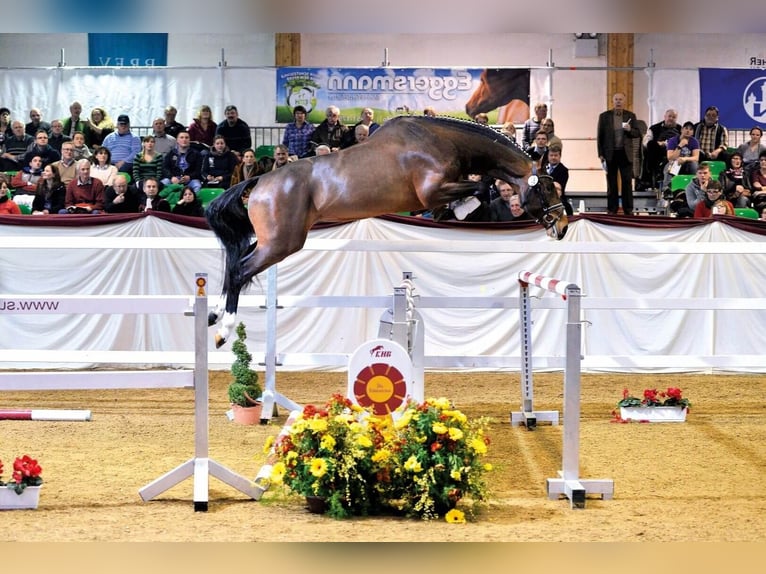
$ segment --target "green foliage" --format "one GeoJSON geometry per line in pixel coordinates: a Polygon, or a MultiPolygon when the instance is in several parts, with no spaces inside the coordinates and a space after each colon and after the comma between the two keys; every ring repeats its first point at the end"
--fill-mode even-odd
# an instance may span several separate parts
{"type": "Polygon", "coordinates": [[[253,402],[250,399],[254,400],[262,395],[262,390],[258,382],[258,373],[250,368],[250,364],[252,360],[252,356],[248,351],[245,341],[247,337],[245,324],[240,322],[236,329],[237,338],[232,347],[232,351],[236,358],[232,366],[231,371],[233,379],[228,388],[228,395],[230,403],[245,407],[253,406],[253,402]]]}

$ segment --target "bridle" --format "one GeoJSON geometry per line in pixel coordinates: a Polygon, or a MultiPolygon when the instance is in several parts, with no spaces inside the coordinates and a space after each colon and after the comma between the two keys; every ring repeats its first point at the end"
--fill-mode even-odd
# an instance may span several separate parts
{"type": "Polygon", "coordinates": [[[559,201],[557,204],[548,205],[546,196],[543,192],[540,182],[541,178],[546,178],[552,182],[553,178],[548,175],[544,175],[538,176],[536,167],[533,167],[532,175],[527,180],[528,187],[521,206],[529,213],[526,207],[531,194],[535,194],[539,200],[542,208],[542,217],[535,219],[536,223],[542,225],[546,231],[555,225],[561,218],[565,212],[563,202],[559,201]]]}

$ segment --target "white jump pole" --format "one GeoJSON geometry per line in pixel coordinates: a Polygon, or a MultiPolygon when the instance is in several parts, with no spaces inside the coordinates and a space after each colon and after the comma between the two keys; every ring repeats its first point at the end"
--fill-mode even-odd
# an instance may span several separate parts
{"type": "Polygon", "coordinates": [[[44,421],[71,421],[82,422],[91,420],[91,410],[71,410],[61,409],[57,410],[41,409],[28,409],[14,410],[2,409],[0,412],[0,420],[21,420],[44,421]]]}
{"type": "Polygon", "coordinates": [[[195,276],[195,295],[193,313],[194,317],[195,355],[194,383],[195,395],[195,456],[142,488],[138,492],[144,501],[150,500],[184,480],[193,476],[194,482],[193,491],[194,511],[208,511],[208,476],[211,475],[256,500],[259,498],[259,492],[250,481],[209,458],[209,386],[208,375],[207,274],[198,272],[195,276]]]}
{"type": "MultiPolygon", "coordinates": [[[[527,288],[531,284],[564,297],[567,303],[566,354],[564,385],[564,397],[563,420],[564,430],[562,456],[562,469],[559,473],[559,478],[547,478],[547,491],[549,499],[557,499],[563,494],[570,500],[571,508],[584,508],[586,494],[600,494],[603,499],[612,499],[614,490],[613,479],[579,479],[579,448],[581,361],[581,289],[576,285],[523,270],[518,276],[519,284],[527,288]]],[[[531,409],[531,354],[528,361],[522,361],[524,367],[528,362],[529,394],[529,403],[531,409]]],[[[529,336],[531,340],[531,320],[528,325],[529,336]]]]}

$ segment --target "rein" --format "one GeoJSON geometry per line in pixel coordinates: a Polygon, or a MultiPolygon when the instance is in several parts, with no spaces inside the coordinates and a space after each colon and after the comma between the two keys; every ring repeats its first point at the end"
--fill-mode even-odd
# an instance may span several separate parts
{"type": "Polygon", "coordinates": [[[539,176],[537,174],[536,166],[533,166],[532,174],[528,180],[528,188],[523,201],[522,206],[525,210],[531,193],[534,193],[540,201],[542,212],[542,217],[536,219],[535,222],[541,225],[547,230],[551,228],[561,217],[565,211],[562,200],[555,204],[549,205],[540,185],[540,177],[546,177],[552,181],[551,177],[547,175],[539,176]],[[551,213],[558,210],[558,214],[554,217],[551,213]]]}

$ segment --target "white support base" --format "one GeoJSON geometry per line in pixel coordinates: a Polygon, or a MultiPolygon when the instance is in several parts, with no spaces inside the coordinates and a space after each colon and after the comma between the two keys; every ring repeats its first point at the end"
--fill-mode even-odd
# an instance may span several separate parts
{"type": "Polygon", "coordinates": [[[586,495],[600,495],[602,500],[612,500],[614,492],[614,483],[612,479],[575,479],[567,480],[563,478],[550,479],[546,480],[546,487],[547,495],[550,500],[556,500],[565,495],[570,501],[571,508],[585,508],[585,503],[586,495]]]}
{"type": "Polygon", "coordinates": [[[511,413],[511,425],[515,427],[521,425],[526,426],[529,431],[536,426],[538,422],[550,422],[552,426],[557,426],[559,423],[559,411],[541,411],[525,412],[519,411],[511,413]]]}

